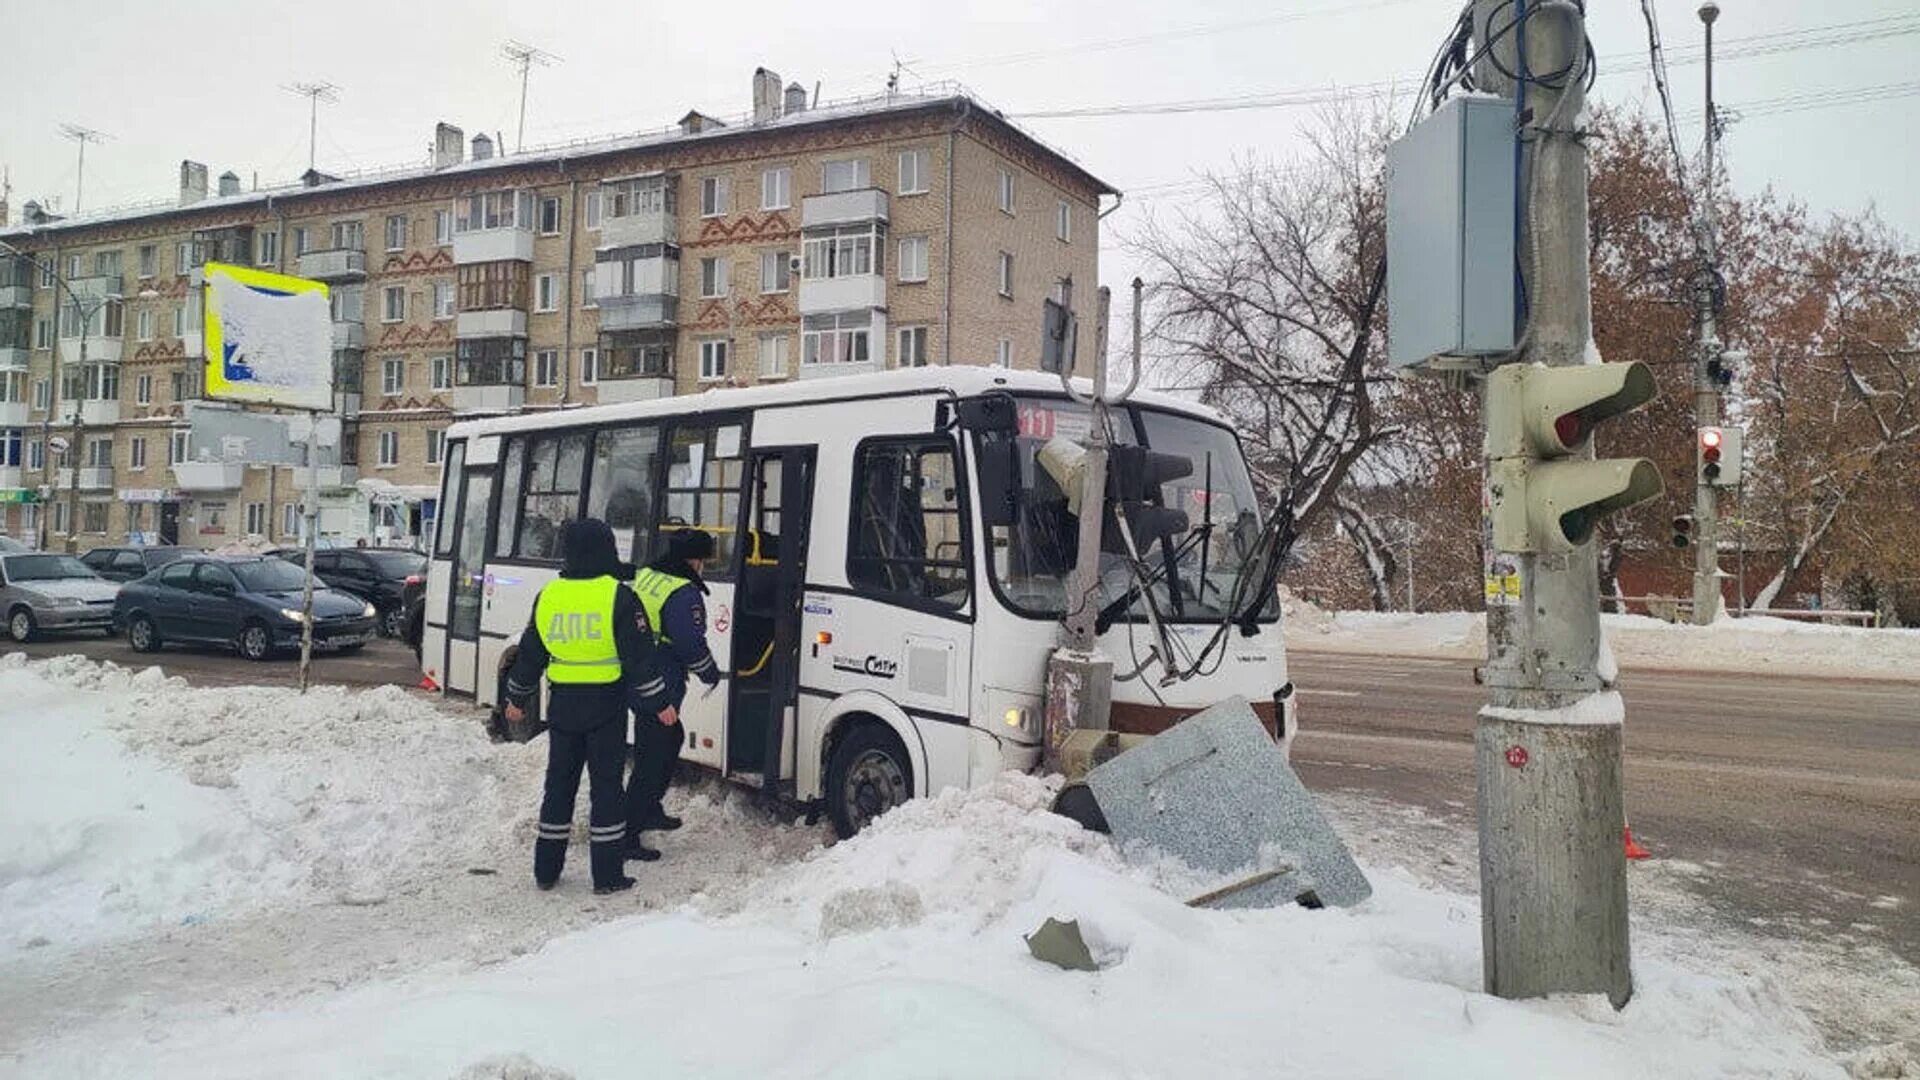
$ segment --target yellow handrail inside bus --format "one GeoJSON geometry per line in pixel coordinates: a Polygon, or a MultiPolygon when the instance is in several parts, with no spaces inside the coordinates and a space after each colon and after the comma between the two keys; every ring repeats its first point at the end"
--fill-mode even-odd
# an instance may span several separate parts
{"type": "Polygon", "coordinates": [[[773,647],[773,642],[769,641],[761,656],[751,668],[736,673],[736,677],[750,677],[759,673],[765,666],[770,658],[773,647]]]}

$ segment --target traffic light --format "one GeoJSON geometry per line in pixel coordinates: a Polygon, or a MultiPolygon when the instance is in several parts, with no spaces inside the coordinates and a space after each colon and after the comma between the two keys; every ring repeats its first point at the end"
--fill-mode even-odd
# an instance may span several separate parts
{"type": "Polygon", "coordinates": [[[1709,379],[1717,386],[1724,389],[1730,386],[1737,373],[1746,366],[1748,355],[1744,350],[1724,350],[1708,360],[1707,371],[1709,379]]]}
{"type": "MultiPolygon", "coordinates": [[[[1180,508],[1156,505],[1164,484],[1192,475],[1193,463],[1189,457],[1154,451],[1134,445],[1112,445],[1109,450],[1108,473],[1108,494],[1124,515],[1136,544],[1143,548],[1151,542],[1186,532],[1190,526],[1189,516],[1180,508]]],[[[1125,546],[1116,529],[1105,528],[1102,537],[1102,548],[1110,552],[1125,553],[1125,546]]]]}
{"type": "Polygon", "coordinates": [[[1644,458],[1586,460],[1571,456],[1585,448],[1599,423],[1644,404],[1654,395],[1653,375],[1643,362],[1550,366],[1508,364],[1488,375],[1487,412],[1493,542],[1499,552],[1568,552],[1589,541],[1600,518],[1658,496],[1663,489],[1656,467],[1644,458]]]}
{"type": "Polygon", "coordinates": [[[1697,432],[1698,479],[1700,483],[1723,487],[1733,487],[1740,483],[1743,430],[1737,427],[1701,427],[1697,432]]]}
{"type": "Polygon", "coordinates": [[[1673,518],[1671,524],[1672,533],[1671,538],[1672,545],[1677,548],[1687,548],[1692,542],[1694,519],[1691,514],[1680,514],[1673,518]]]}

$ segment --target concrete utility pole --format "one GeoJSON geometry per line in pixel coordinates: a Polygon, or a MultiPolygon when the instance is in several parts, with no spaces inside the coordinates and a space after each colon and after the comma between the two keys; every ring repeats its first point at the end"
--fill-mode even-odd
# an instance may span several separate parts
{"type": "MultiPolygon", "coordinates": [[[[1586,367],[1580,376],[1552,375],[1562,381],[1602,374],[1587,362],[1591,339],[1587,154],[1581,138],[1587,53],[1583,10],[1569,0],[1475,0],[1476,37],[1484,43],[1512,20],[1521,28],[1500,38],[1495,51],[1515,83],[1483,58],[1477,84],[1514,100],[1520,151],[1518,246],[1529,310],[1515,363],[1495,369],[1487,381],[1489,523],[1486,530],[1489,707],[1476,720],[1476,750],[1485,981],[1488,991],[1509,999],[1564,992],[1606,993],[1618,1008],[1631,996],[1623,830],[1622,727],[1618,719],[1573,723],[1539,712],[1567,708],[1605,689],[1599,666],[1601,639],[1596,553],[1590,532],[1556,545],[1514,541],[1497,530],[1504,483],[1550,493],[1542,462],[1513,461],[1495,432],[1538,423],[1505,388],[1558,368],[1586,367]]],[[[1543,414],[1548,433],[1573,420],[1557,437],[1573,448],[1564,461],[1597,472],[1583,414],[1554,409],[1543,414]]],[[[1566,532],[1571,517],[1607,505],[1553,504],[1539,504],[1549,524],[1566,532]]],[[[1640,462],[1634,476],[1658,491],[1657,474],[1640,462]]],[[[1640,370],[1641,401],[1652,384],[1640,370]]]]}
{"type": "MultiPolygon", "coordinates": [[[[1698,213],[1696,244],[1700,261],[1694,284],[1696,346],[1694,370],[1696,429],[1719,425],[1720,391],[1709,367],[1720,351],[1715,315],[1719,285],[1717,266],[1717,226],[1713,205],[1715,177],[1714,151],[1719,131],[1713,97],[1713,27],[1720,10],[1714,0],[1706,0],[1697,11],[1705,30],[1705,180],[1698,213]]],[[[1719,562],[1717,488],[1697,465],[1695,494],[1696,566],[1693,583],[1693,622],[1698,625],[1710,625],[1722,612],[1723,600],[1719,562]]],[[[1702,452],[1696,436],[1695,454],[1702,452]]]]}

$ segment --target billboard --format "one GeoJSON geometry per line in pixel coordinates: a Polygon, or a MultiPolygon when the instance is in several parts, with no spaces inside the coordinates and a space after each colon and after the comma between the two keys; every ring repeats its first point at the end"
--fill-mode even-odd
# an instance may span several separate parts
{"type": "Polygon", "coordinates": [[[209,263],[205,266],[205,387],[210,399],[273,405],[320,411],[332,410],[332,327],[327,286],[320,282],[227,264],[209,263]]]}

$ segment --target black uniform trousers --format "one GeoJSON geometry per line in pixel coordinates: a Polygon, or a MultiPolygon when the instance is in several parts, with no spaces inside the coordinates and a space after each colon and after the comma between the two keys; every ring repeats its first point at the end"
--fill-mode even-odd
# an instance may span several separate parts
{"type": "Polygon", "coordinates": [[[634,745],[636,756],[633,774],[626,795],[626,823],[629,836],[636,836],[647,821],[663,812],[662,801],[673,776],[685,744],[686,734],[683,724],[663,725],[652,715],[635,713],[634,745]]]}
{"type": "Polygon", "coordinates": [[[583,765],[590,779],[590,851],[592,875],[596,887],[611,885],[623,878],[626,819],[622,787],[626,751],[624,703],[603,705],[595,701],[588,716],[577,713],[565,718],[572,722],[562,726],[560,712],[566,705],[554,702],[555,724],[548,729],[549,757],[534,857],[535,880],[545,884],[557,880],[562,870],[571,833],[571,822],[583,765]],[[581,723],[599,722],[582,730],[581,723]]]}

